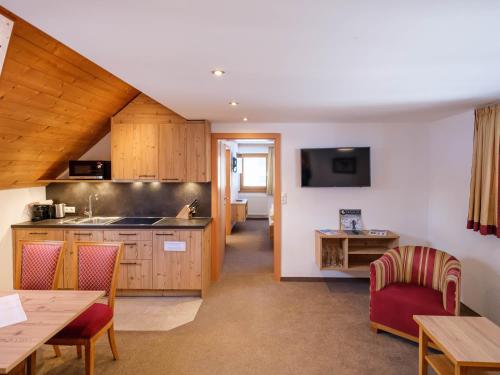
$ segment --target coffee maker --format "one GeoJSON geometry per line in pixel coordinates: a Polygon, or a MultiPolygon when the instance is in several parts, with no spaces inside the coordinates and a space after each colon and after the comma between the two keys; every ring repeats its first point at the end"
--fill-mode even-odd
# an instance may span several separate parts
{"type": "Polygon", "coordinates": [[[54,210],[53,205],[47,204],[33,204],[31,208],[31,213],[32,221],[39,221],[53,218],[54,216],[54,210]]]}

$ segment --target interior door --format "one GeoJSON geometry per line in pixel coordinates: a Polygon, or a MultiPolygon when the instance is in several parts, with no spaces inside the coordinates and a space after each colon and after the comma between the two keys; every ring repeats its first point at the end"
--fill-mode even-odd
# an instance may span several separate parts
{"type": "Polygon", "coordinates": [[[218,183],[218,205],[219,203],[218,212],[218,228],[217,226],[219,242],[218,243],[218,251],[219,255],[218,260],[219,275],[221,274],[225,254],[226,238],[226,207],[227,203],[226,198],[226,175],[225,171],[226,165],[226,147],[222,141],[218,141],[218,147],[218,183]]]}
{"type": "Polygon", "coordinates": [[[226,203],[225,208],[225,217],[226,235],[230,235],[232,227],[231,218],[231,151],[229,147],[226,147],[225,152],[225,177],[226,181],[225,192],[225,199],[226,203]]]}

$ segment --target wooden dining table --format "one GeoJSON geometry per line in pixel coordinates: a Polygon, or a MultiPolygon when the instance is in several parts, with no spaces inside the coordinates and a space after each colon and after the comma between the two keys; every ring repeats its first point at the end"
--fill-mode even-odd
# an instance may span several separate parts
{"type": "Polygon", "coordinates": [[[7,374],[25,360],[28,374],[35,374],[36,350],[105,294],[103,291],[50,290],[16,290],[12,291],[0,291],[0,297],[17,293],[20,297],[22,305],[27,317],[26,321],[9,326],[0,328],[0,374],[7,374]]]}

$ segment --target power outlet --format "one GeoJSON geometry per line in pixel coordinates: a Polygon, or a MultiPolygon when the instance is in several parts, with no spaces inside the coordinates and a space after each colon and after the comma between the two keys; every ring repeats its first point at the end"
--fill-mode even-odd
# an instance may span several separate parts
{"type": "Polygon", "coordinates": [[[64,210],[66,214],[67,213],[74,213],[76,212],[76,208],[73,206],[65,206],[64,210]]]}
{"type": "Polygon", "coordinates": [[[286,192],[282,192],[281,195],[281,201],[282,205],[286,205],[287,203],[287,194],[286,192]]]}

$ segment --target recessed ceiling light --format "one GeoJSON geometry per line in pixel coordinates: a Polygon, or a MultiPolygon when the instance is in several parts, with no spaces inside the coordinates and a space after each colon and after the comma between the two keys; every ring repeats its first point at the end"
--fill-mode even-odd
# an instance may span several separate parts
{"type": "Polygon", "coordinates": [[[225,73],[225,71],[218,69],[214,69],[216,70],[212,70],[212,75],[214,75],[216,77],[222,77],[225,73]]]}
{"type": "Polygon", "coordinates": [[[243,119],[244,122],[247,122],[248,120],[247,116],[246,118],[245,116],[243,119]]]}
{"type": "Polygon", "coordinates": [[[233,100],[234,101],[230,101],[229,104],[234,107],[238,105],[239,105],[239,103],[233,100]]]}

